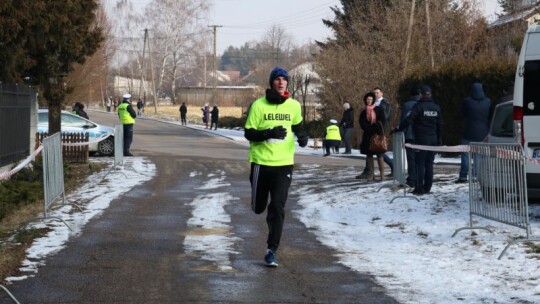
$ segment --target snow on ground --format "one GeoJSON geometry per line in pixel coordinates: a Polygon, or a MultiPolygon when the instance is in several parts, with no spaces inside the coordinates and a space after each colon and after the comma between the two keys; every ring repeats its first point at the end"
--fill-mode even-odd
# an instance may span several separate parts
{"type": "MultiPolygon", "coordinates": [[[[231,219],[224,209],[231,201],[239,199],[232,197],[228,192],[213,192],[231,185],[225,181],[225,172],[221,172],[209,174],[205,183],[200,187],[193,190],[203,190],[204,194],[198,196],[189,204],[193,207],[192,216],[188,221],[188,226],[190,231],[184,240],[184,247],[187,254],[193,254],[198,255],[202,259],[210,261],[216,264],[221,271],[229,271],[233,269],[229,257],[230,254],[236,254],[234,247],[235,243],[241,239],[233,236],[232,226],[230,225],[231,219]]],[[[190,176],[202,175],[199,172],[191,172],[190,176]]]]}
{"type": "MultiPolygon", "coordinates": [[[[528,247],[521,243],[511,246],[501,260],[496,259],[509,241],[525,235],[525,230],[473,216],[473,224],[490,228],[493,233],[482,230],[464,230],[452,237],[456,229],[469,226],[468,184],[453,184],[458,172],[436,175],[432,194],[421,196],[418,202],[403,190],[391,188],[392,182],[376,183],[363,183],[354,179],[359,163],[351,157],[351,167],[333,168],[321,173],[323,167],[318,165],[300,165],[296,170],[291,192],[298,195],[300,201],[288,203],[294,215],[316,235],[319,241],[335,251],[339,262],[355,271],[370,274],[401,303],[540,303],[540,263],[538,254],[527,253],[528,247]]],[[[235,198],[226,192],[227,180],[224,172],[217,172],[206,177],[206,182],[201,187],[211,191],[195,199],[189,226],[209,230],[221,229],[222,233],[207,241],[204,233],[195,234],[184,240],[187,250],[217,264],[221,270],[230,271],[232,266],[227,260],[240,244],[233,231],[224,206],[235,198]],[[212,248],[227,248],[229,255],[212,248]]],[[[72,233],[61,222],[47,222],[54,229],[46,236],[36,241],[28,251],[28,257],[23,269],[26,274],[36,273],[46,257],[60,250],[69,237],[76,237],[89,219],[103,211],[111,201],[130,189],[113,187],[113,178],[101,180],[102,176],[92,176],[80,191],[68,197],[68,201],[81,201],[83,196],[92,198],[83,213],[72,212],[70,204],[55,211],[51,215],[61,217],[70,223],[77,223],[72,233]]],[[[144,157],[126,158],[127,166],[120,171],[127,176],[125,180],[134,186],[155,176],[155,166],[144,157]]],[[[226,137],[243,145],[247,145],[242,131],[219,129],[213,132],[194,125],[192,128],[226,137]]],[[[540,212],[537,206],[531,205],[531,227],[533,236],[540,233],[540,212]]],[[[299,148],[297,153],[323,156],[323,151],[310,148],[299,148]]],[[[436,158],[439,163],[459,163],[459,159],[436,158]]],[[[8,279],[12,281],[26,278],[21,276],[8,279]]],[[[282,257],[282,267],[286,267],[286,259],[282,257]]],[[[199,172],[191,172],[190,176],[198,176],[199,172]]]]}
{"type": "MultiPolygon", "coordinates": [[[[318,166],[306,167],[296,171],[293,192],[300,196],[299,207],[294,210],[295,215],[327,246],[334,249],[340,262],[353,270],[372,274],[400,303],[540,303],[539,261],[532,255],[526,253],[526,248],[522,245],[511,246],[501,260],[496,259],[512,237],[525,236],[525,230],[474,217],[475,226],[488,226],[494,233],[483,230],[464,230],[452,237],[456,229],[469,226],[468,184],[454,184],[455,175],[437,175],[432,194],[421,196],[418,202],[409,194],[404,194],[402,189],[394,190],[390,187],[381,188],[379,183],[360,184],[354,181],[354,174],[346,169],[320,174],[318,166]],[[332,176],[332,182],[327,182],[328,176],[332,176]]],[[[532,231],[540,232],[540,222],[533,218],[532,231]]],[[[389,186],[391,182],[384,182],[389,186]]]]}
{"type": "MultiPolygon", "coordinates": [[[[35,240],[28,250],[19,276],[6,278],[6,282],[22,280],[38,272],[38,267],[43,266],[45,258],[63,249],[69,238],[80,236],[86,223],[92,218],[102,213],[109,206],[110,202],[137,185],[153,178],[156,173],[156,166],[145,158],[125,158],[123,166],[89,176],[85,184],[76,192],[65,197],[67,204],[62,204],[59,198],[48,212],[48,219],[32,224],[33,228],[43,228],[47,227],[51,229],[48,234],[35,240]],[[117,187],[118,176],[122,177],[123,187],[117,187]],[[83,205],[82,212],[72,204],[83,205]],[[61,219],[61,221],[53,219],[61,219]]],[[[92,158],[92,161],[101,162],[110,162],[112,167],[112,158],[92,158]]]]}

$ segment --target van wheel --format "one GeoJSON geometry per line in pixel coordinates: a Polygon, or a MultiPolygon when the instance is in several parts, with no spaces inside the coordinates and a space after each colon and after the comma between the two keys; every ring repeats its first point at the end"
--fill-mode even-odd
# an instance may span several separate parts
{"type": "Polygon", "coordinates": [[[100,155],[107,156],[113,156],[114,154],[114,140],[113,136],[110,136],[105,139],[99,142],[98,145],[98,151],[100,155]]]}

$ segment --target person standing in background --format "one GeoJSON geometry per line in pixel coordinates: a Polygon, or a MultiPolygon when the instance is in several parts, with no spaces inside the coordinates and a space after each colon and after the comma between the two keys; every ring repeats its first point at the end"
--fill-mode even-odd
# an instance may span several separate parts
{"type": "Polygon", "coordinates": [[[111,112],[112,102],[112,96],[109,96],[106,101],[106,108],[107,112],[111,112]]]}
{"type": "Polygon", "coordinates": [[[371,138],[377,134],[381,134],[384,130],[383,126],[386,124],[386,118],[382,107],[376,106],[374,105],[375,96],[371,91],[365,95],[363,100],[365,107],[361,112],[359,116],[359,122],[360,126],[363,131],[362,136],[362,140],[360,146],[360,152],[366,155],[366,170],[361,174],[354,178],[358,179],[375,180],[374,167],[374,155],[377,159],[380,175],[380,181],[384,181],[385,177],[384,172],[384,166],[383,153],[370,151],[370,144],[371,138]]]}
{"type": "Polygon", "coordinates": [[[289,78],[287,71],[279,67],[275,67],[270,73],[269,84],[270,88],[266,90],[266,95],[253,102],[249,110],[244,130],[244,136],[250,142],[249,161],[251,165],[250,180],[252,189],[251,208],[256,214],[260,214],[267,210],[266,222],[268,227],[267,248],[264,260],[268,267],[278,267],[276,252],[280,244],[285,215],[285,207],[292,178],[294,162],[295,144],[294,134],[300,147],[306,147],[308,138],[302,123],[302,116],[300,103],[290,97],[290,93],[286,90],[289,78]]]}
{"type": "MultiPolygon", "coordinates": [[[[437,146],[442,145],[442,129],[443,123],[441,110],[437,103],[432,98],[431,87],[424,85],[420,88],[421,94],[421,98],[411,111],[403,123],[392,131],[399,132],[407,129],[409,125],[412,126],[415,140],[415,144],[426,146],[437,146]]],[[[415,188],[412,193],[416,195],[422,195],[430,193],[433,182],[433,167],[435,152],[426,150],[417,150],[415,155],[416,173],[416,181],[415,188]]]]}
{"type": "MultiPolygon", "coordinates": [[[[384,98],[384,93],[380,87],[375,87],[373,91],[375,98],[375,105],[382,107],[385,117],[386,122],[384,126],[385,130],[389,130],[387,129],[390,128],[392,108],[390,101],[384,98]]],[[[392,171],[386,176],[388,177],[393,178],[393,160],[386,154],[388,153],[383,153],[383,157],[384,161],[389,167],[392,171]]]]}
{"type": "Polygon", "coordinates": [[[323,155],[325,156],[329,156],[330,154],[331,149],[336,149],[334,150],[340,151],[339,150],[335,148],[338,148],[341,142],[340,128],[337,125],[337,120],[331,118],[330,123],[330,124],[326,129],[324,133],[324,138],[323,145],[326,151],[327,152],[323,155]]]}
{"type": "Polygon", "coordinates": [[[210,128],[211,130],[213,126],[215,129],[213,130],[217,130],[218,123],[219,117],[219,111],[217,105],[214,105],[212,110],[210,114],[211,114],[211,123],[210,128]]]}
{"type": "Polygon", "coordinates": [[[139,98],[137,102],[137,116],[142,116],[144,106],[143,101],[139,98]]]}
{"type": "Polygon", "coordinates": [[[207,102],[203,108],[201,108],[201,110],[203,115],[202,118],[203,122],[205,125],[205,129],[208,129],[209,123],[209,106],[207,102]]]}
{"type": "Polygon", "coordinates": [[[186,117],[187,113],[187,108],[185,104],[185,102],[183,102],[179,109],[181,121],[181,123],[183,126],[187,125],[186,117]]]}
{"type": "MultiPolygon", "coordinates": [[[[471,89],[471,95],[465,98],[462,105],[462,114],[465,120],[465,124],[461,141],[461,145],[469,145],[470,142],[482,142],[489,132],[489,119],[491,112],[491,100],[485,95],[482,84],[478,82],[472,84],[471,89]]],[[[455,183],[464,183],[468,182],[469,162],[469,156],[468,152],[463,152],[461,155],[461,163],[459,176],[455,183]]]]}
{"type": "Polygon", "coordinates": [[[77,115],[86,119],[89,119],[89,117],[85,111],[84,110],[84,106],[82,103],[78,102],[76,102],[73,107],[73,111],[72,113],[77,115]]]}
{"type": "Polygon", "coordinates": [[[123,97],[123,101],[118,107],[118,115],[121,123],[123,124],[124,142],[123,152],[124,156],[133,156],[130,151],[130,147],[132,143],[133,139],[133,127],[135,122],[136,114],[131,104],[131,95],[127,92],[123,97]]]}
{"type": "Polygon", "coordinates": [[[351,150],[351,145],[350,141],[353,130],[354,124],[354,112],[349,102],[345,101],[343,104],[343,108],[344,110],[342,118],[339,125],[341,132],[341,137],[345,146],[345,152],[342,154],[351,154],[352,148],[351,150]]]}

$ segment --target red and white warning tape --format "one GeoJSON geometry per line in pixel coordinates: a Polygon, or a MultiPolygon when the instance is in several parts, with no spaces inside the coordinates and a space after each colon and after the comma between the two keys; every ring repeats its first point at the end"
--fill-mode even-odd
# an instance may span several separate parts
{"type": "Polygon", "coordinates": [[[469,147],[468,145],[448,146],[429,146],[410,144],[408,143],[404,145],[409,148],[420,150],[424,150],[438,152],[467,152],[469,151],[469,147]]]}
{"type": "MultiPolygon", "coordinates": [[[[437,152],[469,152],[471,146],[467,145],[447,146],[430,146],[410,144],[408,143],[404,145],[409,148],[420,150],[432,151],[437,152]]],[[[497,158],[508,159],[513,160],[517,160],[523,157],[528,161],[536,164],[540,166],[540,159],[534,159],[524,155],[523,156],[521,152],[517,151],[500,148],[495,148],[495,153],[497,158]]],[[[481,154],[485,154],[482,149],[477,149],[473,152],[481,154]]],[[[487,146],[484,148],[489,149],[489,147],[487,146]]],[[[476,146],[474,147],[481,148],[476,146]]]]}
{"type": "Polygon", "coordinates": [[[3,180],[10,178],[11,176],[19,171],[27,165],[33,160],[34,160],[37,155],[42,151],[43,147],[41,144],[35,151],[22,162],[14,168],[11,170],[6,172],[0,173],[0,181],[3,180]]]}
{"type": "MultiPolygon", "coordinates": [[[[27,165],[32,161],[33,161],[38,154],[43,150],[43,146],[41,144],[34,152],[23,161],[14,168],[12,170],[0,173],[0,181],[8,179],[27,165]]],[[[107,134],[93,141],[77,143],[64,143],[61,145],[66,146],[82,146],[97,143],[112,135],[113,134],[107,134]]]]}

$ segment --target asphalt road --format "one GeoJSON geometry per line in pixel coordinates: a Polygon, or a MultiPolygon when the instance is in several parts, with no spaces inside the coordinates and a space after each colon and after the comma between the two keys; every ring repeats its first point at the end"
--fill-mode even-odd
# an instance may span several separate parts
{"type": "MultiPolygon", "coordinates": [[[[289,212],[299,207],[293,194],[289,197],[282,244],[278,252],[280,263],[279,268],[266,268],[263,263],[267,230],[264,215],[255,215],[250,209],[249,164],[247,160],[248,148],[211,133],[140,118],[135,126],[132,154],[152,159],[156,166],[156,177],[116,199],[102,215],[91,220],[85,227],[81,235],[70,240],[66,248],[48,259],[35,276],[7,286],[21,303],[397,303],[394,299],[386,295],[385,289],[375,283],[370,275],[354,272],[338,263],[333,251],[321,245],[310,231],[289,212]],[[225,208],[231,219],[229,232],[238,240],[234,245],[235,254],[230,255],[232,269],[222,270],[211,261],[203,259],[200,254],[188,253],[183,246],[185,237],[201,233],[187,224],[193,208],[190,204],[201,191],[195,189],[215,172],[223,172],[229,185],[225,190],[238,199],[225,208]],[[194,171],[202,173],[194,176],[189,174],[194,171]]],[[[322,163],[321,170],[327,170],[333,166],[350,166],[353,161],[360,167],[362,161],[353,159],[298,156],[297,163],[322,163]]],[[[89,112],[92,120],[110,125],[118,121],[114,114],[89,112]]],[[[13,303],[3,292],[0,303],[13,303]]],[[[123,186],[120,178],[117,186],[123,186]]]]}

